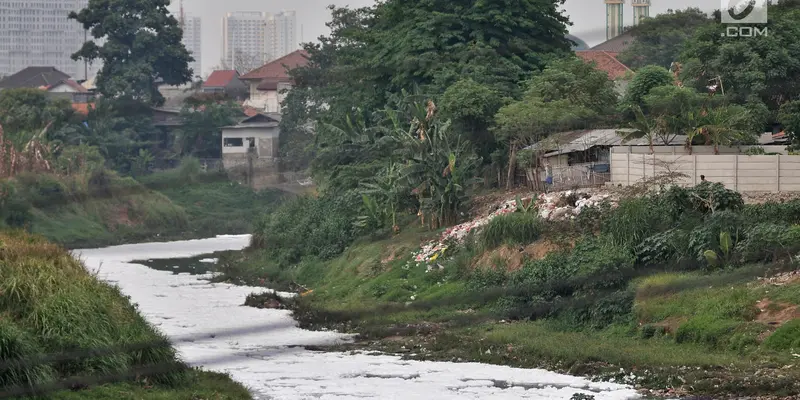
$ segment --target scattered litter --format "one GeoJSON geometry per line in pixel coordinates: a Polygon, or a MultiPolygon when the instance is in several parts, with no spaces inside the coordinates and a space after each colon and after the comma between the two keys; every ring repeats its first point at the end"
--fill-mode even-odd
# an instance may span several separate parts
{"type": "Polygon", "coordinates": [[[214,258],[207,258],[199,260],[201,261],[199,262],[203,263],[217,263],[218,261],[218,259],[214,258]]]}

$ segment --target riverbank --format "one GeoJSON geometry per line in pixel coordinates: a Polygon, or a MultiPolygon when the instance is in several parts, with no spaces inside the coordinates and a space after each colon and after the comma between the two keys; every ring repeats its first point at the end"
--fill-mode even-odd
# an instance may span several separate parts
{"type": "Polygon", "coordinates": [[[152,398],[165,399],[208,398],[238,400],[251,399],[247,390],[226,375],[189,368],[177,355],[167,339],[140,315],[136,307],[118,288],[101,282],[61,247],[46,242],[43,238],[20,232],[0,232],[0,291],[3,295],[0,304],[0,354],[4,364],[0,372],[0,397],[22,398],[27,395],[35,394],[53,399],[105,399],[110,398],[131,399],[152,398]],[[68,349],[112,349],[98,354],[73,355],[54,361],[36,362],[43,355],[60,355],[68,349]],[[126,350],[132,345],[151,344],[146,349],[126,350]]]}
{"type": "Polygon", "coordinates": [[[299,400],[311,398],[394,398],[401,392],[403,399],[422,400],[433,398],[448,400],[511,399],[577,398],[603,400],[625,400],[637,398],[635,391],[624,385],[596,382],[543,370],[519,369],[487,364],[407,361],[398,356],[360,352],[324,352],[308,350],[349,342],[352,335],[300,329],[289,310],[263,309],[242,306],[245,298],[251,292],[264,292],[263,288],[210,282],[207,268],[221,252],[245,248],[250,241],[247,235],[165,243],[145,243],[78,251],[91,271],[97,271],[98,279],[112,281],[137,304],[142,315],[168,337],[187,363],[216,371],[229,371],[233,379],[246,385],[256,398],[299,400]],[[152,258],[142,261],[133,261],[145,255],[152,258]]]}
{"type": "Polygon", "coordinates": [[[13,222],[68,248],[88,248],[147,241],[163,241],[200,238],[223,234],[237,234],[251,231],[254,218],[280,203],[289,194],[275,190],[268,190],[257,192],[229,180],[224,174],[195,171],[187,167],[148,175],[137,179],[122,177],[110,171],[97,172],[87,176],[23,175],[4,184],[13,188],[14,204],[18,204],[19,211],[5,205],[3,211],[11,216],[13,222]]]}
{"type": "MultiPolygon", "coordinates": [[[[616,205],[560,220],[511,211],[511,215],[486,224],[481,233],[464,234],[461,242],[439,238],[457,235],[461,227],[433,233],[408,223],[399,233],[377,240],[361,239],[330,260],[307,257],[289,266],[274,262],[272,249],[252,249],[220,263],[221,279],[254,283],[307,293],[291,306],[304,328],[359,332],[359,342],[333,350],[362,349],[386,351],[419,360],[476,361],[523,367],[543,367],[551,370],[608,378],[631,383],[653,395],[707,395],[715,398],[757,396],[780,398],[800,394],[797,350],[800,346],[800,327],[797,310],[800,281],[792,276],[796,238],[782,237],[780,232],[795,232],[790,225],[798,222],[797,202],[744,206],[733,201],[733,211],[698,216],[693,226],[663,220],[664,198],[649,198],[611,199],[616,205]],[[687,245],[664,237],[665,226],[689,230],[681,233],[699,243],[690,244],[701,249],[712,249],[729,264],[721,268],[677,254],[687,245]],[[739,227],[736,244],[720,245],[720,234],[732,224],[739,227]],[[785,279],[765,280],[760,278],[777,276],[785,279]],[[648,236],[661,237],[660,243],[648,236]]],[[[537,212],[565,214],[564,208],[539,205],[537,212]]],[[[470,230],[481,224],[472,222],[462,229],[470,230]]]]}

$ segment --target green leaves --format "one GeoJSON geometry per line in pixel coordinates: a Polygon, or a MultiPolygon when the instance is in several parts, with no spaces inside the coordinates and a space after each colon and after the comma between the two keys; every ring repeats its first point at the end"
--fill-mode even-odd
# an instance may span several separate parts
{"type": "Polygon", "coordinates": [[[167,85],[180,85],[191,81],[193,73],[187,66],[193,59],[182,43],[182,32],[178,22],[168,11],[169,0],[90,0],[87,7],[79,12],[71,12],[68,17],[81,23],[95,39],[103,39],[104,43],[98,46],[94,41],[87,42],[71,57],[76,60],[81,59],[91,62],[99,58],[103,65],[95,82],[99,92],[108,98],[127,97],[153,105],[161,105],[164,100],[157,87],[157,81],[167,85]]]}

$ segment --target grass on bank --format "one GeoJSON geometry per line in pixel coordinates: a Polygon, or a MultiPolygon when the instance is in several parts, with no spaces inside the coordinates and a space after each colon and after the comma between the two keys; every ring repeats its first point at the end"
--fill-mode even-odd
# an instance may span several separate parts
{"type": "Polygon", "coordinates": [[[277,190],[255,191],[231,181],[222,173],[203,173],[194,163],[187,161],[182,167],[137,178],[122,177],[112,171],[98,170],[90,173],[61,176],[46,174],[23,174],[2,183],[3,189],[0,193],[0,225],[22,227],[28,227],[31,232],[42,235],[55,242],[71,248],[86,248],[148,240],[192,239],[223,234],[251,233],[255,216],[267,212],[286,198],[285,193],[277,190]]]}
{"type": "MultiPolygon", "coordinates": [[[[797,232],[799,202],[744,207],[739,196],[719,186],[703,185],[690,189],[678,189],[650,197],[625,200],[615,209],[602,208],[584,211],[576,220],[560,223],[537,221],[535,216],[518,213],[494,219],[480,235],[430,265],[418,265],[411,260],[420,243],[437,234],[407,225],[397,236],[355,241],[338,256],[323,260],[306,254],[293,262],[276,262],[274,255],[287,249],[271,249],[274,243],[264,239],[240,259],[221,263],[223,278],[234,280],[243,276],[285,288],[313,289],[296,304],[296,314],[304,325],[353,331],[389,350],[404,348],[426,359],[471,360],[525,366],[541,366],[578,373],[603,373],[624,367],[652,386],[690,386],[695,393],[800,394],[800,372],[793,368],[800,345],[800,331],[793,319],[800,301],[800,281],[780,286],[765,285],[756,278],[796,268],[792,257],[800,248],[797,232]],[[510,258],[539,242],[557,246],[545,256],[523,253],[521,263],[510,264],[510,258]],[[709,250],[718,254],[724,265],[707,263],[701,255],[709,250]],[[735,241],[728,249],[720,235],[731,231],[735,241]],[[697,202],[696,198],[712,198],[715,202],[697,202]]],[[[282,218],[271,218],[271,224],[280,225],[282,218]]],[[[291,221],[290,208],[283,218],[291,221]]]]}
{"type": "Polygon", "coordinates": [[[44,394],[43,398],[102,398],[109,393],[115,393],[114,398],[139,398],[149,392],[148,398],[178,399],[195,392],[209,394],[224,392],[220,399],[246,399],[246,390],[226,377],[192,370],[180,361],[166,338],[148,323],[117,287],[109,286],[87,272],[83,265],[62,248],[47,242],[44,238],[17,231],[0,231],[0,351],[0,358],[7,367],[0,370],[0,391],[4,392],[22,388],[32,388],[55,383],[67,378],[93,376],[99,377],[129,373],[133,369],[157,365],[170,371],[165,373],[143,374],[131,381],[94,387],[73,393],[44,394]],[[130,351],[119,350],[97,356],[87,353],[84,357],[63,359],[52,362],[25,364],[43,355],[104,349],[144,343],[153,344],[147,348],[130,351]]]}

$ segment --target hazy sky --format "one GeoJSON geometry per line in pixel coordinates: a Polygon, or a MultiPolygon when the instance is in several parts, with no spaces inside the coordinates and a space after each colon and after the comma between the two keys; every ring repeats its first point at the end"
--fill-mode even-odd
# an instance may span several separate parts
{"type": "MultiPolygon", "coordinates": [[[[226,0],[184,0],[185,13],[202,17],[203,34],[202,38],[203,50],[202,60],[204,73],[219,64],[221,53],[221,35],[222,17],[226,12],[241,11],[253,11],[276,12],[283,10],[296,10],[298,25],[302,25],[302,39],[298,28],[298,42],[315,40],[319,36],[328,32],[324,24],[330,19],[326,5],[333,4],[340,6],[358,7],[373,4],[373,0],[226,0]]],[[[566,0],[565,11],[573,23],[570,32],[586,41],[590,46],[602,42],[605,38],[605,6],[603,0],[566,0]]],[[[678,9],[689,7],[698,7],[705,11],[711,11],[720,8],[720,0],[652,0],[651,15],[661,13],[669,8],[678,9]]],[[[632,14],[630,0],[625,0],[624,16],[626,25],[632,23],[632,14]]],[[[173,0],[172,8],[177,11],[178,0],[173,0]]]]}

